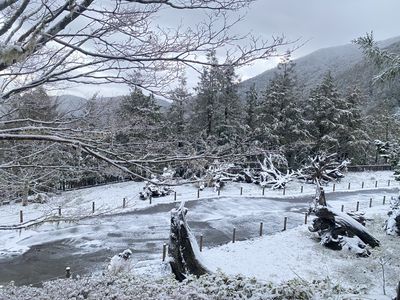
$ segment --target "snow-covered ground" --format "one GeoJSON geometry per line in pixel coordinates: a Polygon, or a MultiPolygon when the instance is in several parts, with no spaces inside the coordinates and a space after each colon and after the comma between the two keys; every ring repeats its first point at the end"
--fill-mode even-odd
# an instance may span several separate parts
{"type": "Polygon", "coordinates": [[[342,286],[360,289],[364,294],[375,295],[370,297],[365,296],[360,299],[381,299],[376,295],[383,295],[382,268],[380,260],[387,262],[385,266],[386,291],[388,295],[394,296],[400,273],[400,244],[399,237],[385,235],[383,228],[385,218],[388,210],[388,206],[379,205],[365,209],[367,217],[373,219],[367,223],[368,230],[381,241],[381,246],[371,250],[371,256],[367,258],[356,257],[354,253],[347,250],[336,251],[326,248],[319,244],[316,233],[311,233],[305,225],[269,236],[229,244],[203,251],[202,257],[205,264],[214,271],[219,269],[228,274],[242,274],[246,276],[271,281],[278,284],[291,279],[302,279],[309,281],[329,277],[334,283],[342,286]]]}
{"type": "MultiPolygon", "coordinates": [[[[375,219],[366,225],[371,233],[381,241],[382,246],[373,250],[370,258],[357,258],[352,254],[345,251],[336,252],[322,247],[316,239],[315,235],[309,232],[306,226],[299,226],[287,231],[246,241],[242,241],[204,250],[202,254],[205,263],[213,270],[219,269],[229,274],[239,273],[278,283],[284,280],[299,278],[310,280],[328,277],[334,282],[344,285],[366,287],[365,291],[371,294],[382,294],[382,273],[379,259],[390,259],[385,268],[388,294],[393,295],[400,268],[400,262],[396,254],[400,249],[398,238],[386,236],[381,228],[388,209],[389,197],[397,192],[399,184],[393,180],[393,173],[389,171],[373,172],[349,173],[343,181],[335,184],[335,194],[332,183],[326,187],[328,202],[339,210],[342,204],[348,209],[355,209],[357,201],[360,201],[360,210],[367,210],[367,216],[375,219]],[[373,198],[373,207],[369,209],[369,198],[373,198]],[[382,197],[387,196],[386,205],[382,205],[382,197]],[[351,192],[347,193],[349,181],[351,192]],[[378,190],[374,187],[378,180],[378,190]],[[330,202],[331,197],[336,199],[330,202]]],[[[219,197],[211,188],[200,192],[200,199],[197,199],[197,190],[193,185],[176,186],[177,200],[193,201],[197,206],[190,210],[189,221],[207,221],[214,228],[219,228],[221,233],[230,232],[231,227],[224,228],[224,216],[229,215],[238,223],[243,223],[240,217],[245,209],[248,216],[255,216],[254,220],[259,219],[257,213],[270,213],[274,211],[281,218],[283,210],[297,215],[296,226],[301,224],[302,216],[298,213],[299,203],[295,200],[301,196],[301,186],[306,197],[311,199],[315,192],[315,186],[298,182],[290,182],[283,196],[283,190],[266,190],[263,197],[261,187],[253,185],[236,183],[228,184],[219,197]],[[267,203],[261,201],[264,197],[272,200],[267,203]],[[243,186],[243,196],[239,193],[243,186]],[[204,209],[198,210],[198,205],[204,209]]],[[[96,203],[95,215],[110,215],[107,219],[108,224],[99,219],[99,232],[96,240],[87,240],[89,247],[104,247],[110,236],[101,232],[112,226],[112,220],[125,212],[145,209],[150,206],[149,201],[139,200],[138,194],[142,189],[143,183],[128,182],[66,192],[49,200],[47,204],[31,204],[25,208],[15,204],[0,207],[0,225],[19,224],[19,209],[24,211],[25,220],[33,219],[51,214],[57,215],[59,204],[62,208],[63,216],[92,215],[92,201],[96,203]],[[127,197],[126,208],[122,208],[122,200],[127,197]]],[[[18,253],[23,253],[36,243],[42,243],[64,237],[85,235],[85,231],[79,232],[67,228],[58,231],[55,238],[45,226],[18,233],[14,231],[4,231],[0,237],[0,256],[5,255],[14,249],[18,253]]],[[[161,263],[152,261],[149,269],[144,262],[138,262],[136,272],[159,272],[161,263]]],[[[174,194],[166,197],[153,199],[151,206],[155,207],[162,203],[174,203],[174,194]]],[[[168,215],[160,215],[163,223],[168,221],[168,215]]],[[[134,220],[125,220],[127,225],[134,220]]],[[[145,229],[151,230],[150,223],[145,229]]],[[[140,228],[143,224],[133,224],[140,228]]]]}
{"type": "MultiPolygon", "coordinates": [[[[15,204],[0,206],[0,226],[19,225],[20,219],[20,211],[22,210],[24,223],[29,224],[49,216],[58,216],[58,209],[61,207],[62,216],[66,218],[80,218],[85,216],[110,215],[121,213],[148,207],[150,206],[149,200],[140,200],[138,196],[142,190],[144,185],[142,182],[125,182],[120,183],[65,192],[60,195],[53,196],[46,204],[33,204],[23,207],[19,204],[15,204]],[[92,211],[92,203],[95,202],[95,211],[93,215],[92,211]],[[126,205],[123,209],[123,198],[126,198],[126,205]]],[[[352,191],[362,189],[362,182],[364,182],[364,190],[375,189],[376,180],[378,188],[399,186],[399,182],[394,181],[393,171],[382,171],[378,172],[354,172],[348,173],[342,181],[334,184],[330,183],[325,188],[327,192],[332,192],[334,187],[336,192],[341,191],[348,191],[349,184],[352,191]]],[[[304,195],[311,195],[315,194],[315,186],[311,184],[306,184],[300,181],[291,181],[285,190],[277,190],[265,189],[264,194],[265,197],[278,197],[286,199],[300,194],[302,185],[304,195]]],[[[255,196],[263,196],[263,191],[261,187],[253,184],[233,183],[229,183],[220,193],[220,197],[229,196],[239,196],[242,187],[242,193],[244,197],[255,196]]],[[[194,185],[190,185],[175,186],[176,197],[177,201],[190,201],[198,199],[198,190],[194,185]]],[[[169,203],[174,202],[174,192],[168,196],[152,199],[152,205],[156,205],[160,203],[169,203]]],[[[207,188],[199,193],[200,199],[214,198],[218,197],[217,193],[210,188],[207,188]]]]}

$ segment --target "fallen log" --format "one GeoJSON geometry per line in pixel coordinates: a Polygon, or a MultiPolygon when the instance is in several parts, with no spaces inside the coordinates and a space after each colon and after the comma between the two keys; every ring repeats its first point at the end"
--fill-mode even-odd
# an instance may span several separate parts
{"type": "Polygon", "coordinates": [[[210,273],[200,260],[201,254],[197,243],[187,223],[186,218],[187,210],[182,202],[179,208],[171,210],[171,224],[169,246],[170,265],[176,279],[180,281],[184,280],[188,274],[199,276],[210,273]]]}
{"type": "MultiPolygon", "coordinates": [[[[365,257],[370,255],[370,251],[367,249],[366,244],[373,248],[380,245],[380,241],[373,237],[364,226],[351,216],[347,214],[335,210],[335,209],[324,206],[318,206],[314,211],[317,218],[313,220],[312,226],[308,227],[311,232],[317,232],[321,239],[321,244],[334,250],[339,250],[346,248],[354,252],[359,256],[365,257]]],[[[365,219],[357,217],[361,222],[365,222],[365,219]]]]}

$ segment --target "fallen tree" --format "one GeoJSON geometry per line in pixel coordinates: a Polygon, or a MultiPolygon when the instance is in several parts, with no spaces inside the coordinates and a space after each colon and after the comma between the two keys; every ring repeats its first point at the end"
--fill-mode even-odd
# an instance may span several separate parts
{"type": "Polygon", "coordinates": [[[380,242],[368,232],[368,230],[364,227],[366,220],[362,214],[353,212],[347,213],[340,212],[332,208],[327,206],[325,196],[323,189],[318,184],[317,189],[317,194],[310,209],[317,217],[313,221],[312,225],[308,227],[311,232],[317,232],[321,240],[320,243],[329,248],[335,250],[341,250],[344,248],[356,253],[359,256],[365,257],[370,255],[367,245],[373,248],[379,246],[380,242]]]}
{"type": "Polygon", "coordinates": [[[200,251],[197,243],[187,223],[186,216],[188,210],[184,206],[184,202],[182,202],[179,208],[171,210],[171,224],[169,246],[170,266],[177,280],[182,281],[189,275],[200,276],[211,272],[200,262],[200,251]]]}

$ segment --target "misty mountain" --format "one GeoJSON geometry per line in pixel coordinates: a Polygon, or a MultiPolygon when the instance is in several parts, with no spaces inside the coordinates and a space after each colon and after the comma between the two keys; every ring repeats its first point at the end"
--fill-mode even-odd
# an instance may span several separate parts
{"type": "MultiPolygon", "coordinates": [[[[57,96],[52,97],[58,104],[58,108],[61,113],[70,113],[76,116],[78,116],[83,113],[83,111],[88,101],[88,99],[81,97],[68,94],[57,96]]],[[[124,96],[119,96],[115,97],[98,97],[96,100],[98,106],[107,107],[107,110],[111,111],[116,110],[119,106],[124,96]]],[[[162,111],[166,110],[170,107],[171,103],[169,101],[156,96],[155,98],[156,104],[160,106],[161,110],[162,111]]]]}
{"type": "MultiPolygon", "coordinates": [[[[384,98],[400,99],[400,85],[395,83],[390,86],[381,86],[378,84],[373,84],[373,78],[378,73],[378,69],[372,64],[364,58],[362,51],[354,43],[345,45],[320,49],[306,56],[293,60],[296,63],[295,70],[298,81],[299,87],[306,96],[311,89],[318,85],[325,74],[330,71],[338,86],[339,90],[343,92],[355,86],[359,87],[364,94],[368,99],[368,107],[373,106],[375,101],[384,98]]],[[[264,91],[277,71],[277,67],[264,72],[239,84],[240,93],[244,94],[254,83],[257,90],[264,91]]],[[[380,47],[395,53],[400,53],[400,37],[395,37],[378,43],[380,47]]]]}

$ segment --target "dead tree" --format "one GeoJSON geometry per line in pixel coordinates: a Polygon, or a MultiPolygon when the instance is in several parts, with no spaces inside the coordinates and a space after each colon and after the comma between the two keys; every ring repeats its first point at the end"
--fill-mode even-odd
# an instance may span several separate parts
{"type": "Polygon", "coordinates": [[[309,228],[310,232],[317,232],[321,239],[321,244],[334,250],[339,250],[346,248],[354,252],[359,256],[369,256],[370,253],[366,246],[376,247],[380,245],[380,242],[370,234],[366,228],[350,215],[335,210],[326,206],[318,206],[314,212],[317,217],[309,228]]]}
{"type": "Polygon", "coordinates": [[[200,251],[197,243],[187,223],[186,218],[187,210],[184,206],[184,202],[183,201],[179,208],[171,210],[171,227],[169,245],[170,266],[177,280],[181,281],[185,279],[187,275],[192,274],[198,276],[200,276],[211,272],[204,266],[200,260],[200,251]]]}
{"type": "Polygon", "coordinates": [[[347,166],[350,162],[349,160],[345,160],[340,163],[334,160],[337,155],[336,153],[328,155],[324,154],[318,155],[311,159],[310,164],[298,171],[297,177],[300,179],[304,179],[308,182],[314,183],[318,181],[320,183],[326,183],[331,181],[338,180],[344,177],[343,171],[346,171],[347,166]]]}

